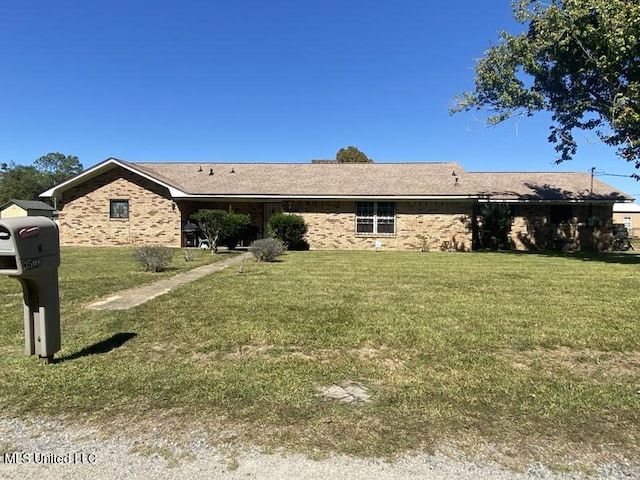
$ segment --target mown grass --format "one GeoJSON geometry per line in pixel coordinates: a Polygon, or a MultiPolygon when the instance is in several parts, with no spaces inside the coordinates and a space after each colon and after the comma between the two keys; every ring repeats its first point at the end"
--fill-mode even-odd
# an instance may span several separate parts
{"type": "MultiPolygon", "coordinates": [[[[60,293],[68,298],[61,299],[70,302],[86,302],[92,298],[98,298],[115,291],[145,284],[210,263],[220,261],[236,253],[231,251],[212,255],[209,250],[191,249],[180,250],[176,249],[171,263],[166,271],[157,273],[143,271],[134,259],[134,248],[123,247],[119,248],[95,247],[62,247],[61,256],[61,266],[59,270],[60,293]],[[189,258],[187,262],[185,255],[189,258]]],[[[75,307],[76,303],[66,304],[70,307],[75,307]]]]}
{"type": "Polygon", "coordinates": [[[142,274],[117,250],[94,251],[70,249],[64,252],[61,270],[63,347],[57,364],[46,366],[23,355],[19,283],[0,278],[0,407],[6,416],[58,415],[115,428],[157,428],[171,433],[203,431],[215,441],[248,443],[307,452],[330,452],[387,456],[406,451],[427,450],[448,441],[470,448],[487,443],[498,444],[520,455],[544,456],[559,445],[571,451],[618,452],[637,459],[640,403],[639,257],[606,253],[600,256],[479,253],[472,254],[365,252],[289,252],[276,264],[245,263],[243,275],[232,268],[202,279],[126,312],[94,312],[81,307],[96,297],[158,276],[142,274]],[[319,398],[317,386],[355,381],[371,390],[372,403],[344,404],[319,398]]]}

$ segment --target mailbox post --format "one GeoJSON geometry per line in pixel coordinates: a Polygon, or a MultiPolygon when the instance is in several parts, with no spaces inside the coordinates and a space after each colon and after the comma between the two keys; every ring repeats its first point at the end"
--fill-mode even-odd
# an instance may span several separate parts
{"type": "Polygon", "coordinates": [[[23,292],[25,343],[25,353],[30,356],[37,355],[47,363],[51,362],[55,353],[60,350],[60,318],[58,272],[60,261],[59,236],[57,226],[51,219],[44,217],[21,217],[0,220],[0,274],[15,278],[21,283],[23,292]]]}

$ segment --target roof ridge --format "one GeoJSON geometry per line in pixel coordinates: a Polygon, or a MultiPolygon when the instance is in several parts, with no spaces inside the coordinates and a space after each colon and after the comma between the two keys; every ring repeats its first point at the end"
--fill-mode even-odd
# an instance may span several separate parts
{"type": "Polygon", "coordinates": [[[555,174],[553,175],[560,174],[586,174],[590,175],[589,172],[575,171],[538,171],[533,170],[529,171],[469,171],[466,173],[481,174],[555,174]]]}
{"type": "Polygon", "coordinates": [[[131,162],[113,158],[115,160],[132,165],[146,164],[161,165],[179,165],[222,164],[245,165],[283,165],[290,166],[305,165],[309,166],[316,165],[340,165],[344,166],[353,165],[379,166],[400,165],[439,165],[454,164],[462,166],[458,161],[414,161],[392,162],[376,162],[366,163],[362,162],[346,163],[324,163],[296,162],[270,162],[218,161],[139,161],[131,162]]]}

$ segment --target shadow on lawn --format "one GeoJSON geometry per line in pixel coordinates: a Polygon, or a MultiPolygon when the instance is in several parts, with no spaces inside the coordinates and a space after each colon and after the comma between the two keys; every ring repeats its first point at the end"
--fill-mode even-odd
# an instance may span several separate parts
{"type": "Polygon", "coordinates": [[[558,258],[564,258],[585,261],[599,262],[619,264],[640,264],[640,253],[597,252],[569,252],[547,251],[502,251],[501,253],[516,255],[527,255],[544,256],[558,258]]]}
{"type": "Polygon", "coordinates": [[[75,353],[55,359],[55,363],[61,363],[92,355],[104,354],[122,346],[123,344],[137,336],[137,334],[130,332],[124,333],[120,332],[102,341],[98,342],[75,353]]]}

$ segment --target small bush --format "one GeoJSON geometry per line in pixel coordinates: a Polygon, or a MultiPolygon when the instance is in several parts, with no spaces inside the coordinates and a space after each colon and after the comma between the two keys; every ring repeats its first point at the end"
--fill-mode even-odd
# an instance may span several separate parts
{"type": "Polygon", "coordinates": [[[225,218],[218,243],[225,246],[229,249],[234,249],[240,241],[247,233],[251,224],[250,215],[231,212],[228,212],[225,218]]]}
{"type": "Polygon", "coordinates": [[[144,271],[153,272],[161,272],[167,269],[172,259],[174,251],[171,248],[160,245],[149,245],[139,247],[134,250],[134,260],[141,265],[144,271]]]}
{"type": "Polygon", "coordinates": [[[271,216],[268,222],[268,231],[271,236],[282,241],[289,250],[308,250],[309,246],[304,237],[308,230],[308,228],[304,220],[301,216],[290,214],[279,213],[271,216]]]}
{"type": "Polygon", "coordinates": [[[507,204],[496,204],[488,203],[483,205],[479,215],[478,235],[481,248],[492,250],[506,250],[511,248],[509,237],[513,220],[513,214],[512,207],[507,204]]]}
{"type": "Polygon", "coordinates": [[[420,234],[416,235],[421,244],[421,252],[429,252],[430,248],[429,242],[428,238],[420,234]]]}
{"type": "Polygon", "coordinates": [[[275,261],[277,257],[283,254],[286,250],[286,248],[282,241],[272,238],[267,238],[254,241],[249,248],[255,258],[260,262],[271,262],[275,261]]]}

